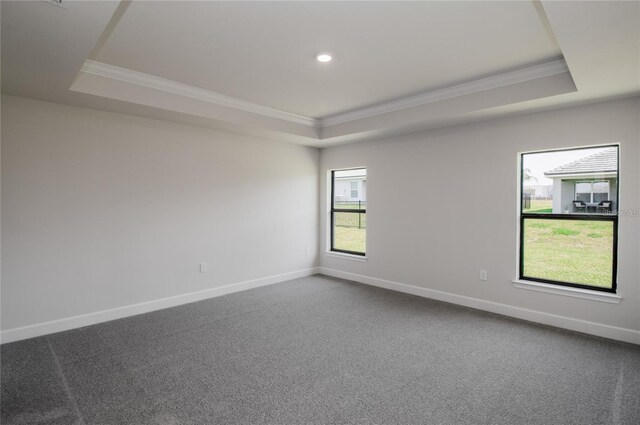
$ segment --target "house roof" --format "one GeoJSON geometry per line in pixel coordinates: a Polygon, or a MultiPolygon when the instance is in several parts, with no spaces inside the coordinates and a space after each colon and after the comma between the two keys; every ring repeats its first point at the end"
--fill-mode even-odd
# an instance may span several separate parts
{"type": "Polygon", "coordinates": [[[599,152],[563,165],[555,168],[544,173],[546,177],[577,174],[587,174],[611,172],[617,172],[618,156],[616,147],[610,147],[599,152]]]}

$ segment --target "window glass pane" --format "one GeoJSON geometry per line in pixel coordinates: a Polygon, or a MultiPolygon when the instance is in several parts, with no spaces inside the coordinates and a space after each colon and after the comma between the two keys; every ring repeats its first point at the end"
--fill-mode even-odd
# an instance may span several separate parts
{"type": "Polygon", "coordinates": [[[523,256],[524,264],[523,277],[535,278],[553,281],[567,282],[603,288],[611,288],[613,277],[613,221],[607,221],[554,219],[550,220],[524,218],[524,237],[523,256]]]}
{"type": "Polygon", "coordinates": [[[606,193],[594,193],[593,196],[593,202],[595,203],[599,203],[603,201],[607,201],[608,199],[608,194],[606,193]]]}
{"type": "Polygon", "coordinates": [[[577,193],[576,196],[576,200],[584,202],[585,204],[587,203],[591,203],[591,193],[577,193]]]}
{"type": "Polygon", "coordinates": [[[334,178],[333,185],[333,196],[334,208],[343,209],[366,209],[366,169],[353,169],[351,170],[338,170],[333,173],[334,178]]]}
{"type": "Polygon", "coordinates": [[[574,205],[574,201],[578,200],[588,204],[600,202],[608,192],[608,200],[613,200],[615,209],[616,201],[616,192],[618,173],[618,150],[616,146],[606,147],[589,148],[522,154],[522,212],[529,213],[564,214],[589,212],[598,213],[596,206],[590,205],[588,211],[574,205]],[[597,193],[602,195],[591,196],[597,193]]]}
{"type": "Polygon", "coordinates": [[[594,182],[593,185],[593,192],[596,193],[608,193],[609,191],[609,183],[608,181],[606,182],[594,182]]]}
{"type": "Polygon", "coordinates": [[[592,186],[591,183],[579,182],[580,183],[576,183],[576,192],[579,193],[591,193],[592,186]]]}
{"type": "Polygon", "coordinates": [[[351,198],[354,199],[358,198],[358,182],[356,181],[351,181],[351,198]]]}
{"type": "Polygon", "coordinates": [[[355,252],[364,253],[366,245],[366,214],[362,213],[333,212],[334,222],[334,230],[333,249],[355,252]]]}

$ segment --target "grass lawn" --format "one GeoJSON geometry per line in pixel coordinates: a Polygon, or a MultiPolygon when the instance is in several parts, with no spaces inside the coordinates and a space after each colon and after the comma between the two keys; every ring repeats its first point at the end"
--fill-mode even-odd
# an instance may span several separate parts
{"type": "Polygon", "coordinates": [[[552,200],[530,200],[530,208],[524,210],[524,212],[535,213],[552,213],[552,200]]]}
{"type": "Polygon", "coordinates": [[[344,250],[359,252],[365,252],[366,242],[366,229],[361,229],[350,227],[346,227],[336,226],[334,230],[334,248],[344,250]]]}
{"type": "Polygon", "coordinates": [[[342,209],[366,209],[367,202],[365,201],[357,202],[359,201],[353,201],[349,202],[336,202],[335,204],[335,208],[342,209]]]}
{"type": "Polygon", "coordinates": [[[613,240],[613,222],[597,221],[555,220],[526,219],[524,233],[524,276],[582,284],[594,286],[611,288],[613,240]]]}
{"type": "Polygon", "coordinates": [[[366,214],[352,213],[340,213],[338,212],[334,214],[334,248],[344,250],[359,252],[365,252],[366,240],[366,214]]]}

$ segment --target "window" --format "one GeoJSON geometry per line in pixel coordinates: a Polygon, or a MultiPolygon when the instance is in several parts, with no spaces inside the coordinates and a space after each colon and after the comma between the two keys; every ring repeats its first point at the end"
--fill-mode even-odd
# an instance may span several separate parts
{"type": "Polygon", "coordinates": [[[576,182],[576,199],[588,203],[593,203],[595,204],[600,202],[609,200],[609,181],[594,181],[592,182],[576,182]]]}
{"type": "Polygon", "coordinates": [[[521,154],[521,177],[519,278],[527,280],[615,293],[616,289],[619,169],[619,146],[598,147],[526,153],[521,154]]]}
{"type": "Polygon", "coordinates": [[[358,182],[356,181],[352,181],[351,184],[351,195],[350,195],[352,199],[357,199],[358,197],[358,182]]]}
{"type": "Polygon", "coordinates": [[[331,209],[330,214],[331,236],[331,251],[364,256],[366,244],[366,168],[357,168],[359,169],[339,170],[331,171],[331,209]]]}

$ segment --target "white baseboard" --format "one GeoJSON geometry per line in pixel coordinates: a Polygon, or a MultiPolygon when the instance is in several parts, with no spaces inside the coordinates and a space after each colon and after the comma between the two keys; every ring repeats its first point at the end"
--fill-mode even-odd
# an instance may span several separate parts
{"type": "Polygon", "coordinates": [[[621,341],[640,344],[640,331],[597,323],[493,302],[372,277],[323,267],[316,267],[232,284],[199,291],[77,316],[6,330],[0,333],[0,343],[7,343],[63,331],[185,304],[307,276],[318,273],[392,290],[478,309],[566,329],[621,341]]]}
{"type": "Polygon", "coordinates": [[[460,305],[526,320],[584,333],[640,345],[640,331],[626,328],[622,328],[548,313],[489,301],[425,288],[372,277],[323,267],[319,267],[319,273],[334,277],[350,280],[369,285],[460,305]]]}
{"type": "Polygon", "coordinates": [[[319,270],[315,267],[307,269],[275,275],[198,291],[121,307],[36,324],[5,330],[0,333],[0,343],[7,343],[68,330],[113,320],[185,304],[264,286],[316,274],[319,270]]]}

